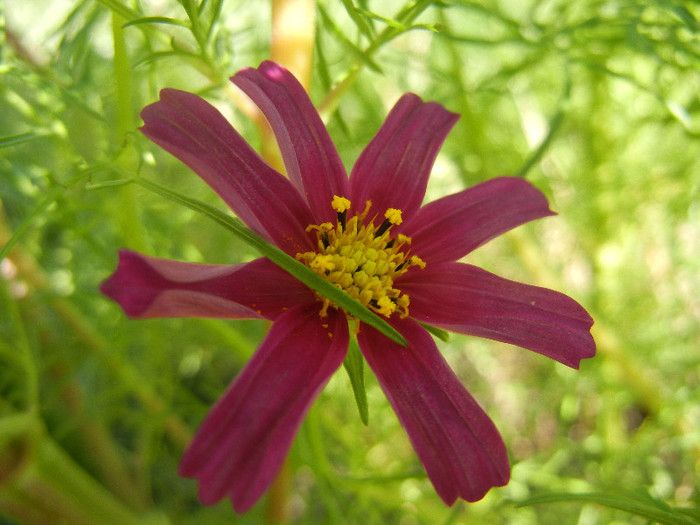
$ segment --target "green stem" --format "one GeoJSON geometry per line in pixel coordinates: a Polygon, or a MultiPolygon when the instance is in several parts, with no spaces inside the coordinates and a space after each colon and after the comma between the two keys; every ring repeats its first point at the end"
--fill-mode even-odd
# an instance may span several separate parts
{"type": "MultiPolygon", "coordinates": [[[[112,12],[112,32],[114,55],[114,71],[116,114],[116,143],[119,147],[118,164],[126,169],[137,170],[139,162],[139,154],[129,140],[130,134],[134,132],[136,126],[132,71],[127,52],[123,26],[125,21],[118,13],[112,12]]],[[[134,188],[129,186],[125,186],[119,189],[119,208],[113,215],[117,217],[124,236],[132,247],[141,251],[145,251],[147,246],[133,194],[134,188]]]]}
{"type": "Polygon", "coordinates": [[[112,30],[114,58],[115,98],[117,107],[116,118],[116,133],[121,139],[128,132],[134,129],[135,125],[135,120],[133,114],[133,91],[131,69],[128,58],[122,26],[126,21],[119,15],[113,12],[112,17],[112,30]]]}
{"type": "Polygon", "coordinates": [[[543,157],[549,148],[555,136],[558,132],[564,120],[566,112],[569,106],[570,93],[571,89],[571,77],[567,74],[564,90],[558,105],[559,109],[549,122],[548,132],[537,148],[533,152],[523,166],[517,173],[516,176],[521,177],[525,177],[532,167],[536,165],[543,157]]]}
{"type": "Polygon", "coordinates": [[[200,48],[200,55],[209,67],[207,48],[207,36],[203,30],[199,14],[199,7],[194,0],[188,0],[182,4],[190,21],[190,28],[192,33],[200,48]]]}
{"type": "MultiPolygon", "coordinates": [[[[364,60],[358,60],[350,69],[348,73],[342,81],[334,88],[329,92],[319,106],[319,112],[326,114],[332,112],[338,104],[338,100],[343,93],[354,83],[363,67],[371,62],[372,56],[384,45],[405,31],[406,30],[389,24],[363,51],[364,56],[364,60]]],[[[398,21],[400,26],[409,26],[422,12],[433,4],[435,0],[419,0],[402,9],[394,18],[398,21]]]]}

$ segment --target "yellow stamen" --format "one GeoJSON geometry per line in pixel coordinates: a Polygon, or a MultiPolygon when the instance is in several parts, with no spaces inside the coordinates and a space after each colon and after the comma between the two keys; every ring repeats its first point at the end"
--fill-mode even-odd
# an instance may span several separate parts
{"type": "Polygon", "coordinates": [[[402,213],[400,209],[389,208],[385,213],[385,218],[390,221],[391,224],[396,225],[400,225],[402,222],[402,213]]]}
{"type": "Polygon", "coordinates": [[[425,269],[426,265],[426,264],[420,257],[413,255],[410,259],[410,264],[419,266],[421,269],[425,269]]]}
{"type": "Polygon", "coordinates": [[[331,206],[336,212],[341,213],[346,211],[351,207],[351,203],[348,199],[338,196],[334,196],[331,206]]]}
{"type": "MultiPolygon", "coordinates": [[[[376,227],[372,220],[365,223],[372,202],[367,202],[364,211],[347,220],[347,213],[351,206],[350,200],[335,195],[330,206],[338,213],[338,222],[335,226],[329,223],[308,226],[306,231],[315,231],[318,239],[317,251],[298,253],[296,257],[318,274],[375,312],[388,317],[398,311],[401,318],[408,317],[409,297],[393,286],[395,279],[414,265],[425,269],[425,262],[417,256],[408,254],[411,239],[402,233],[392,238],[389,232],[392,226],[402,224],[401,210],[392,208],[385,211],[385,222],[376,227]]],[[[321,317],[326,317],[329,306],[338,307],[326,298],[320,297],[323,305],[320,313],[321,317]]]]}

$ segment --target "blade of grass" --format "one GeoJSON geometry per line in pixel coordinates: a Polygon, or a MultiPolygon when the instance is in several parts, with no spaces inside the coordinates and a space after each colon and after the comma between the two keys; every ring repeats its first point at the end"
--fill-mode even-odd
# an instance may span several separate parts
{"type": "Polygon", "coordinates": [[[26,132],[24,133],[2,137],[0,137],[0,148],[10,147],[22,144],[42,137],[48,134],[44,132],[26,132]]]}
{"type": "Polygon", "coordinates": [[[156,16],[151,17],[144,17],[131,20],[123,25],[122,28],[142,24],[159,24],[174,25],[182,27],[189,27],[188,23],[178,19],[156,16]]]}
{"type": "Polygon", "coordinates": [[[435,337],[439,339],[444,342],[449,342],[450,336],[448,332],[437,327],[427,324],[428,323],[419,322],[420,325],[435,337]]]}
{"type": "Polygon", "coordinates": [[[550,493],[537,495],[518,503],[516,507],[521,507],[539,504],[552,503],[570,503],[574,502],[589,503],[594,503],[630,513],[664,525],[697,525],[698,522],[682,514],[667,506],[661,507],[662,503],[652,499],[648,501],[616,494],[595,492],[593,493],[550,493]]]}
{"type": "Polygon", "coordinates": [[[268,242],[245,226],[239,219],[231,217],[207,204],[180,194],[160,185],[137,177],[134,182],[149,190],[173,201],[205,215],[233,233],[256,250],[299,280],[345,310],[358,320],[373,327],[394,341],[402,345],[407,346],[405,339],[389,324],[357,301],[303,264],[268,242]]]}

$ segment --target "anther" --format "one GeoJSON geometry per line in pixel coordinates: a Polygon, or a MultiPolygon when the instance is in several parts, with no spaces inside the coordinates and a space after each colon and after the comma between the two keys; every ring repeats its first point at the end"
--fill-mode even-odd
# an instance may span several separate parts
{"type": "Polygon", "coordinates": [[[385,213],[385,219],[376,232],[374,237],[379,237],[389,229],[393,225],[400,225],[402,222],[402,218],[401,211],[397,209],[393,208],[388,208],[385,213]]]}
{"type": "Polygon", "coordinates": [[[351,203],[348,199],[335,195],[333,198],[331,205],[333,209],[337,212],[337,219],[338,223],[341,227],[341,231],[344,231],[346,227],[347,215],[347,211],[350,207],[351,203]]]}

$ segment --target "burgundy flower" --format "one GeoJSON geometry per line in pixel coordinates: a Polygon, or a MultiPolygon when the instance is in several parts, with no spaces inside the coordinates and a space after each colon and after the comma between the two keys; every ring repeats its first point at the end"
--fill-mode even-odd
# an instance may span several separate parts
{"type": "MultiPolygon", "coordinates": [[[[522,178],[498,177],[421,207],[431,167],[442,143],[459,116],[412,94],[401,96],[377,134],[358,159],[349,178],[324,125],[303,88],[289,72],[273,62],[263,62],[258,69],[244,69],[231,78],[264,112],[278,140],[288,179],[267,165],[215,108],[197,96],[172,89],[161,90],[160,100],[144,109],[142,133],[196,171],[250,228],[385,318],[409,343],[402,347],[366,324],[354,324],[360,348],[406,431],[438,494],[449,506],[459,498],[476,502],[492,487],[508,483],[509,465],[504,444],[494,425],[454,374],[419,321],[445,329],[520,345],[577,369],[581,359],[594,356],[596,346],[589,332],[593,320],[579,304],[558,292],[506,280],[458,260],[489,240],[521,224],[552,214],[543,195],[522,178]]],[[[274,324],[252,358],[206,417],[180,464],[181,475],[198,479],[200,500],[209,505],[228,495],[236,511],[244,512],[256,502],[274,478],[311,403],[344,360],[349,344],[348,314],[264,258],[233,266],[193,264],[160,259],[122,250],[117,270],[100,288],[132,318],[171,317],[265,318],[274,324]]]]}

